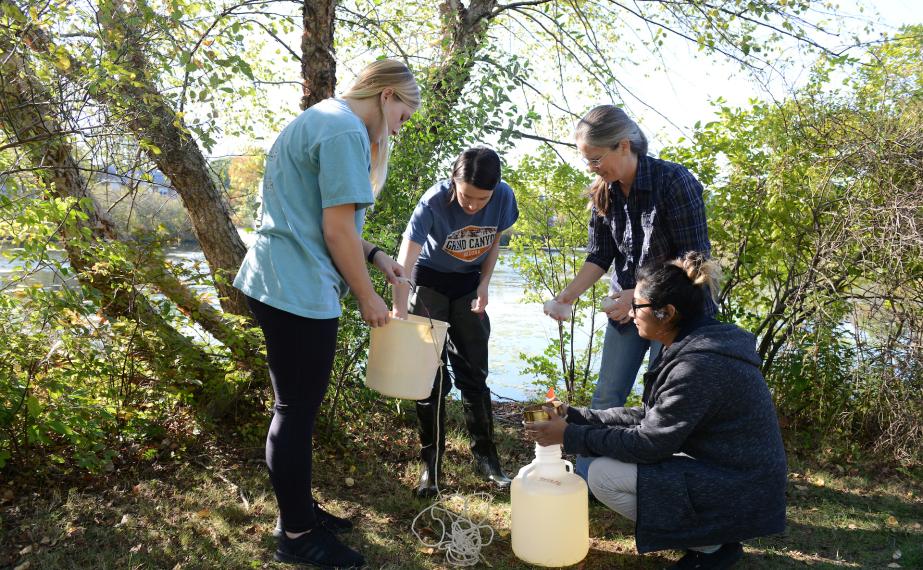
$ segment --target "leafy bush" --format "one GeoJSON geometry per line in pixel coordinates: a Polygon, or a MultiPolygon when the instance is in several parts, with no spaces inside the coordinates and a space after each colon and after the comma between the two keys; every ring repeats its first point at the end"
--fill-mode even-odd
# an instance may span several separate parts
{"type": "MultiPolygon", "coordinates": [[[[510,246],[513,253],[513,264],[525,279],[525,302],[544,302],[560,292],[576,275],[582,266],[585,256],[580,248],[586,245],[588,215],[586,189],[589,182],[588,177],[560,160],[551,150],[544,148],[537,156],[524,158],[516,168],[508,170],[505,177],[516,193],[520,214],[510,246]]],[[[574,319],[559,325],[557,337],[552,338],[542,354],[519,356],[527,365],[524,371],[536,377],[535,384],[540,387],[554,386],[564,389],[570,402],[577,404],[589,402],[598,375],[594,355],[598,353],[606,321],[597,311],[597,305],[609,289],[604,282],[598,282],[574,303],[574,319]]]]}

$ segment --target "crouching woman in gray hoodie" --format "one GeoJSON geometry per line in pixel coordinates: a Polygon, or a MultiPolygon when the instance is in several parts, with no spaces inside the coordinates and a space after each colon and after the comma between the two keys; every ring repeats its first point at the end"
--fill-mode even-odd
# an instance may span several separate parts
{"type": "Polygon", "coordinates": [[[566,452],[601,457],[590,465],[588,484],[595,497],[618,513],[636,522],[636,546],[640,553],[666,549],[683,549],[687,552],[673,568],[729,568],[742,557],[742,540],[783,532],[785,524],[786,459],[776,413],[760,367],[753,335],[731,324],[721,323],[703,314],[708,295],[717,290],[717,267],[700,253],[692,251],[679,260],[641,268],[638,273],[631,314],[641,337],[662,342],[664,349],[644,377],[643,406],[602,409],[568,408],[564,418],[526,424],[527,433],[541,445],[562,444],[566,452]]]}

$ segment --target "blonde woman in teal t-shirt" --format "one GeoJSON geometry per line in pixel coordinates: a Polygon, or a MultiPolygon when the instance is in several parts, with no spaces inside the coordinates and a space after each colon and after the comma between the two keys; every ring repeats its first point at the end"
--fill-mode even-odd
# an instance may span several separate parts
{"type": "Polygon", "coordinates": [[[339,541],[333,534],[351,529],[352,524],[319,508],[311,493],[312,437],[316,416],[327,389],[335,353],[341,297],[352,290],[364,321],[373,327],[385,325],[390,318],[387,305],[375,291],[364,262],[373,263],[393,284],[404,274],[401,266],[379,249],[360,237],[367,209],[384,183],[387,171],[388,141],[420,105],[419,89],[407,66],[392,60],[379,60],[364,69],[343,97],[326,99],[304,111],[281,132],[268,154],[263,186],[263,212],[256,242],[247,254],[233,284],[247,295],[249,306],[264,334],[275,401],[273,417],[266,441],[266,460],[279,509],[277,561],[343,568],[362,567],[363,556],[339,541]]]}

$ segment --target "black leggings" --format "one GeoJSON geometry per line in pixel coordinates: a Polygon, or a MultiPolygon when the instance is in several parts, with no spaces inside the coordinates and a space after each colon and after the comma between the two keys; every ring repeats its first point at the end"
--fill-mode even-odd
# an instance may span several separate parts
{"type": "Polygon", "coordinates": [[[266,460],[279,508],[283,529],[295,533],[310,530],[317,524],[311,491],[312,453],[312,437],[316,417],[329,383],[337,342],[338,319],[310,319],[280,310],[248,297],[248,304],[264,334],[270,375],[275,398],[274,411],[266,442],[266,460]]]}

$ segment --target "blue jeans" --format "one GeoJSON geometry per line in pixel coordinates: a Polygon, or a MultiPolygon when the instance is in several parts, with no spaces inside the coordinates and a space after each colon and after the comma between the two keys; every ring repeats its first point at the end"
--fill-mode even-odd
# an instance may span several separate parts
{"type": "MultiPolygon", "coordinates": [[[[630,322],[620,326],[609,321],[605,334],[599,376],[590,407],[594,409],[607,409],[624,405],[633,387],[645,354],[650,349],[650,361],[654,360],[661,350],[662,343],[641,338],[634,323],[630,322]]],[[[575,471],[586,480],[590,464],[595,457],[577,456],[575,471]]]]}

